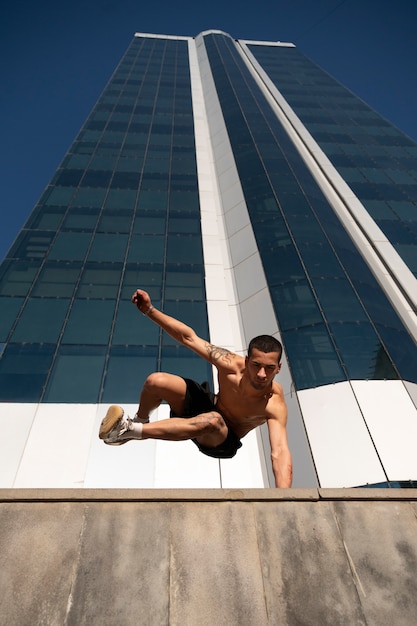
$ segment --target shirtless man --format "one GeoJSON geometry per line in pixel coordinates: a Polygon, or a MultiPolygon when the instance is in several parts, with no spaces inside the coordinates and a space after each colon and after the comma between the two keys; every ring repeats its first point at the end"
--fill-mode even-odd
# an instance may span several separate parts
{"type": "Polygon", "coordinates": [[[158,439],[176,441],[192,439],[202,453],[215,458],[231,458],[242,445],[240,441],[248,432],[267,421],[271,448],[271,455],[276,487],[292,487],[292,462],[286,434],[287,410],[282,388],[274,379],[281,367],[282,345],[274,338],[265,334],[250,341],[247,358],[215,346],[197,336],[194,330],[180,321],[165,314],[154,307],[147,292],[137,289],[132,297],[132,301],[142,313],[148,317],[178,342],[192,350],[217,368],[219,391],[215,397],[205,386],[179,376],[161,372],[151,374],[145,382],[140,398],[139,408],[133,420],[125,416],[122,408],[116,405],[110,407],[100,426],[99,437],[108,445],[121,445],[133,439],[158,439]],[[171,418],[150,423],[149,415],[164,401],[171,406],[171,418]]]}

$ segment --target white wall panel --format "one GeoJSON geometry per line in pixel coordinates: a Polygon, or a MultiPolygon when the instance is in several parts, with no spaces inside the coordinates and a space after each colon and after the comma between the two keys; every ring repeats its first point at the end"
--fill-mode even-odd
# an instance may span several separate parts
{"type": "Polygon", "coordinates": [[[242,199],[242,201],[227,211],[224,215],[225,224],[228,236],[231,237],[240,230],[250,224],[249,216],[246,207],[245,203],[242,199]]]}
{"type": "Polygon", "coordinates": [[[242,439],[242,447],[232,459],[225,459],[220,461],[221,469],[221,483],[223,488],[260,488],[269,486],[266,474],[263,470],[261,461],[260,448],[258,442],[256,430],[253,430],[242,439]]]}
{"type": "Polygon", "coordinates": [[[246,336],[250,339],[257,335],[264,334],[274,335],[277,331],[277,324],[270,298],[269,292],[263,279],[263,275],[260,275],[258,282],[259,290],[240,303],[244,327],[246,336]]]}
{"type": "Polygon", "coordinates": [[[404,384],[413,402],[417,409],[417,384],[408,382],[409,381],[405,381],[404,384]]]}
{"type": "Polygon", "coordinates": [[[39,404],[37,410],[13,487],[41,487],[52,488],[57,487],[74,488],[83,486],[93,429],[95,424],[96,410],[95,405],[66,404],[39,404]]]}
{"type": "Polygon", "coordinates": [[[365,424],[364,420],[352,389],[349,383],[339,383],[298,392],[298,397],[321,487],[326,488],[335,487],[350,487],[372,483],[384,482],[386,478],[365,424]]]}
{"type": "Polygon", "coordinates": [[[242,228],[233,235],[229,240],[230,250],[232,262],[232,265],[235,266],[255,254],[259,255],[256,243],[251,225],[249,224],[242,228]]]}
{"type": "Polygon", "coordinates": [[[352,385],[364,415],[389,480],[417,480],[417,411],[405,387],[401,381],[353,381],[352,385]]]}
{"type": "Polygon", "coordinates": [[[235,267],[235,278],[239,301],[243,301],[258,292],[264,283],[263,273],[263,269],[258,252],[245,260],[235,267]]]}
{"type": "Polygon", "coordinates": [[[37,408],[37,404],[2,403],[0,413],[0,488],[12,488],[14,483],[25,448],[33,422],[37,408]]]}

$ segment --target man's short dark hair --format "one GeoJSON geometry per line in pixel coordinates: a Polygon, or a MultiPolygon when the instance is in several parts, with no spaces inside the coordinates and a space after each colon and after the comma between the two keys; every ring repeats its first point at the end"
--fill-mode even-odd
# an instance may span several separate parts
{"type": "Polygon", "coordinates": [[[254,348],[262,352],[266,353],[273,352],[277,352],[279,356],[278,361],[280,361],[282,353],[282,345],[277,339],[272,336],[268,335],[261,335],[252,339],[249,344],[248,351],[248,356],[250,356],[252,351],[254,348]]]}

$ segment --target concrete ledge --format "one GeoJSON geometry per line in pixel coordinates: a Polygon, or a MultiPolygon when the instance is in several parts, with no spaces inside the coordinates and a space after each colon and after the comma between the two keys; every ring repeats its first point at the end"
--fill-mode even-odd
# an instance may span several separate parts
{"type": "Polygon", "coordinates": [[[255,626],[343,626],[356,624],[410,626],[417,616],[417,490],[371,489],[242,489],[162,490],[0,489],[1,622],[10,626],[55,626],[60,623],[69,626],[167,626],[255,626]]]}
{"type": "Polygon", "coordinates": [[[95,502],[213,502],[236,501],[282,502],[289,501],[337,501],[341,500],[356,501],[378,501],[383,500],[406,501],[417,501],[417,489],[369,489],[365,488],[345,489],[250,489],[48,489],[29,489],[0,489],[0,502],[95,502]]]}

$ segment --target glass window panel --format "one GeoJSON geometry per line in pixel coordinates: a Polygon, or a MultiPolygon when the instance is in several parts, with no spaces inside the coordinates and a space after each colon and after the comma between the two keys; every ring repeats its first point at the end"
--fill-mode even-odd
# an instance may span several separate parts
{"type": "Polygon", "coordinates": [[[345,275],[341,266],[334,253],[329,246],[324,246],[320,244],[306,244],[299,247],[300,253],[309,275],[313,277],[342,277],[345,275]]]}
{"type": "Polygon", "coordinates": [[[381,219],[396,219],[396,216],[394,212],[391,207],[393,203],[391,201],[389,206],[387,202],[379,200],[366,200],[364,203],[365,207],[373,218],[376,220],[381,219]]]}
{"type": "Polygon", "coordinates": [[[390,205],[397,216],[402,220],[417,220],[417,204],[410,202],[390,201],[390,205]]]}
{"type": "Polygon", "coordinates": [[[101,261],[104,262],[120,262],[124,261],[128,239],[128,234],[116,234],[96,233],[94,237],[88,257],[88,261],[97,262],[101,261]]]}
{"type": "Polygon", "coordinates": [[[78,207],[93,207],[100,208],[102,205],[106,194],[106,190],[101,188],[92,188],[85,187],[79,188],[72,201],[72,205],[78,207]]]}
{"type": "Polygon", "coordinates": [[[70,298],[72,295],[79,276],[81,266],[79,264],[59,263],[53,264],[49,263],[43,269],[34,286],[33,295],[40,297],[65,297],[70,298]]]}
{"type": "Polygon", "coordinates": [[[417,273],[417,245],[395,244],[394,243],[394,247],[397,251],[401,257],[408,266],[412,272],[417,273]]]}
{"type": "MultiPolygon", "coordinates": [[[[299,242],[320,243],[326,246],[327,241],[323,231],[316,220],[307,215],[302,215],[290,216],[286,215],[292,234],[297,243],[299,242]]],[[[284,207],[284,213],[285,211],[285,205],[284,207]]]]}
{"type": "Polygon", "coordinates": [[[108,403],[137,403],[141,389],[145,380],[149,374],[157,370],[157,348],[134,348],[126,346],[112,348],[109,362],[104,383],[104,388],[101,402],[108,403]]]}
{"type": "Polygon", "coordinates": [[[167,245],[167,262],[172,263],[192,263],[203,264],[203,256],[201,238],[197,236],[187,235],[172,235],[168,238],[167,245]]]}
{"type": "Polygon", "coordinates": [[[53,187],[46,196],[43,201],[46,206],[67,206],[70,202],[73,195],[75,191],[75,188],[69,187],[53,187]]]}
{"type": "Polygon", "coordinates": [[[49,259],[54,260],[82,261],[84,258],[88,248],[91,238],[91,233],[62,232],[58,234],[56,239],[49,254],[49,259]]]}
{"type": "Polygon", "coordinates": [[[116,170],[120,172],[133,172],[140,173],[142,169],[143,158],[137,158],[121,157],[117,163],[116,170]]]}
{"type": "Polygon", "coordinates": [[[92,170],[109,170],[107,171],[113,170],[115,164],[117,159],[117,155],[95,155],[91,160],[89,167],[92,170]]]}
{"type": "MultiPolygon", "coordinates": [[[[101,139],[101,141],[110,142],[120,145],[123,141],[125,134],[124,132],[116,131],[106,131],[102,134],[101,139]]],[[[85,137],[86,140],[93,140],[93,138],[91,137],[85,137]]],[[[101,137],[97,136],[97,140],[101,137]]]]}
{"type": "Polygon", "coordinates": [[[285,332],[283,339],[288,357],[295,386],[299,390],[347,380],[325,326],[321,326],[301,328],[297,330],[285,332]]]}
{"type": "Polygon", "coordinates": [[[39,270],[40,265],[40,261],[14,261],[12,262],[4,262],[1,268],[2,270],[2,275],[0,283],[0,295],[17,296],[26,296],[32,285],[34,279],[39,270]]]}
{"type": "Polygon", "coordinates": [[[47,252],[55,234],[51,232],[31,231],[23,231],[18,237],[15,243],[8,254],[8,258],[43,258],[47,252]]]}
{"type": "Polygon", "coordinates": [[[402,328],[402,324],[388,299],[382,291],[372,276],[367,281],[365,275],[363,281],[355,281],[355,287],[370,317],[375,324],[380,324],[394,328],[402,328]]]}
{"type": "Polygon", "coordinates": [[[402,327],[400,330],[378,325],[377,329],[381,336],[383,342],[403,380],[417,383],[417,370],[416,366],[417,360],[417,349],[415,344],[402,327]]]}
{"type": "Polygon", "coordinates": [[[77,293],[77,298],[92,298],[99,299],[99,298],[116,300],[118,293],[122,267],[116,264],[112,265],[101,264],[96,267],[88,267],[84,270],[77,293]]]}
{"type": "Polygon", "coordinates": [[[172,172],[175,174],[191,174],[196,175],[196,164],[195,159],[192,158],[188,159],[177,159],[173,160],[172,165],[172,172]]]}
{"type": "Polygon", "coordinates": [[[119,172],[115,172],[111,185],[112,189],[116,188],[125,189],[138,189],[140,180],[140,172],[133,172],[127,171],[119,172]]]}
{"type": "Polygon", "coordinates": [[[406,184],[406,185],[410,184],[412,185],[416,183],[416,178],[405,171],[399,170],[387,169],[386,172],[389,177],[397,184],[406,184]]]}
{"type": "Polygon", "coordinates": [[[0,341],[5,342],[12,327],[15,321],[17,315],[24,300],[23,298],[0,297],[0,341]]]}
{"type": "Polygon", "coordinates": [[[52,230],[56,232],[62,220],[65,210],[64,208],[52,207],[49,209],[43,208],[42,212],[37,215],[33,221],[29,220],[28,224],[34,229],[43,230],[52,230]]]}
{"type": "Polygon", "coordinates": [[[64,170],[58,170],[58,172],[55,176],[55,184],[61,186],[65,186],[76,187],[78,186],[84,172],[84,170],[80,169],[78,170],[66,169],[64,170]]]}
{"type": "Polygon", "coordinates": [[[66,166],[67,166],[74,169],[84,169],[88,164],[91,156],[87,155],[74,154],[69,157],[66,162],[66,166]]]}
{"type": "Polygon", "coordinates": [[[44,401],[48,402],[71,403],[89,403],[93,404],[98,402],[105,359],[105,350],[88,346],[63,346],[58,353],[46,391],[44,401]]]}
{"type": "Polygon", "coordinates": [[[271,294],[279,320],[280,329],[289,329],[298,328],[309,325],[322,323],[323,319],[320,312],[310,287],[305,281],[299,281],[292,284],[271,287],[271,294]]]}
{"type": "Polygon", "coordinates": [[[184,267],[183,271],[173,270],[174,269],[166,271],[165,286],[165,296],[167,300],[196,300],[205,301],[205,292],[204,275],[203,271],[199,272],[191,271],[190,267],[184,267]]]}
{"type": "Polygon", "coordinates": [[[380,379],[397,379],[398,376],[387,354],[376,335],[374,330],[369,323],[363,322],[358,324],[342,323],[330,324],[330,329],[340,353],[342,361],[345,365],[350,379],[380,379]]]}
{"type": "Polygon", "coordinates": [[[102,188],[106,188],[109,184],[112,175],[112,171],[96,170],[87,170],[81,182],[82,187],[102,188]]]}
{"type": "Polygon", "coordinates": [[[325,317],[329,322],[342,321],[366,321],[367,317],[358,299],[349,282],[345,279],[313,279],[313,285],[316,291],[322,309],[325,317]]]}
{"type": "Polygon", "coordinates": [[[170,168],[170,162],[168,158],[162,159],[163,158],[155,159],[147,158],[144,167],[144,171],[146,174],[151,173],[165,174],[168,175],[170,168]]]}
{"type": "Polygon", "coordinates": [[[166,191],[151,190],[141,190],[139,197],[138,204],[138,210],[147,210],[158,209],[166,211],[167,206],[168,202],[168,195],[166,191]]]}
{"type": "Polygon", "coordinates": [[[71,209],[64,222],[63,228],[68,229],[93,230],[95,227],[97,221],[97,217],[99,212],[98,209],[78,209],[74,208],[71,209]]]}
{"type": "Polygon", "coordinates": [[[0,399],[4,402],[39,402],[43,389],[48,373],[55,349],[55,346],[40,345],[31,345],[9,344],[6,348],[0,361],[0,399]]]}
{"type": "Polygon", "coordinates": [[[112,345],[126,345],[147,346],[151,345],[158,346],[160,332],[158,326],[152,323],[141,315],[136,307],[129,300],[120,300],[112,341],[112,345]]]}
{"type": "Polygon", "coordinates": [[[278,246],[274,249],[267,249],[260,247],[263,253],[262,260],[265,272],[268,278],[269,285],[274,285],[288,283],[294,281],[305,279],[305,272],[294,246],[289,245],[287,246],[278,246]]]}
{"type": "MultiPolygon", "coordinates": [[[[168,176],[160,174],[155,173],[151,174],[143,175],[142,180],[141,187],[143,190],[154,191],[167,191],[168,187],[168,176]]],[[[170,184],[173,184],[172,179],[170,184]]]]}
{"type": "Polygon", "coordinates": [[[99,140],[101,136],[101,131],[91,130],[86,130],[81,133],[80,132],[79,138],[86,142],[95,142],[99,140]]]}
{"type": "Polygon", "coordinates": [[[136,289],[141,288],[147,291],[150,295],[155,307],[161,298],[163,274],[163,266],[156,264],[149,265],[141,264],[143,265],[128,266],[125,272],[122,284],[121,298],[130,301],[131,297],[136,289]]]}
{"type": "Polygon", "coordinates": [[[165,215],[158,217],[151,217],[147,215],[138,215],[135,219],[133,233],[150,234],[157,234],[164,235],[166,230],[166,220],[165,215]]]}
{"type": "Polygon", "coordinates": [[[125,189],[110,189],[106,201],[104,209],[134,209],[136,201],[136,197],[137,193],[135,190],[125,189]]]}
{"type": "Polygon", "coordinates": [[[73,304],[67,325],[63,336],[62,343],[67,344],[100,344],[107,345],[109,338],[115,305],[115,301],[103,300],[86,300],[76,299],[73,304]]]}
{"type": "Polygon", "coordinates": [[[96,145],[94,142],[90,142],[74,141],[71,147],[72,152],[84,155],[89,156],[94,152],[96,145]]]}
{"type": "Polygon", "coordinates": [[[157,235],[133,235],[131,241],[129,248],[128,262],[153,263],[163,263],[164,259],[165,245],[165,237],[157,235]]]}
{"type": "Polygon", "coordinates": [[[33,298],[28,300],[11,338],[12,342],[33,343],[57,343],[66,315],[69,304],[69,300],[63,299],[39,298],[33,298]]]}
{"type": "Polygon", "coordinates": [[[413,245],[417,244],[417,240],[413,233],[409,229],[407,224],[402,223],[398,220],[379,220],[378,225],[390,241],[394,245],[398,244],[413,245]]]}
{"type": "Polygon", "coordinates": [[[133,213],[132,211],[124,210],[120,210],[118,211],[106,211],[100,219],[98,227],[98,232],[119,233],[129,233],[131,225],[133,213]]]}
{"type": "Polygon", "coordinates": [[[170,217],[168,229],[170,233],[175,233],[182,234],[180,233],[193,234],[200,234],[201,232],[200,220],[198,217],[185,215],[181,217],[170,217]]]}

